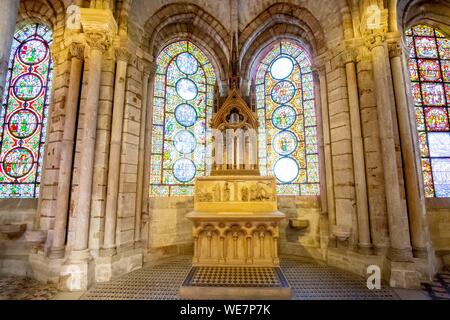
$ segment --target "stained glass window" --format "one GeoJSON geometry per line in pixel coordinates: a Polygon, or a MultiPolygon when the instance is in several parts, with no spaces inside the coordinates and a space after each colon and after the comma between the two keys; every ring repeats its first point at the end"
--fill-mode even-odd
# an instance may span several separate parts
{"type": "Polygon", "coordinates": [[[418,130],[424,185],[426,197],[450,197],[450,125],[449,118],[450,96],[450,40],[439,31],[431,27],[422,24],[412,28],[406,32],[406,40],[410,51],[409,64],[412,86],[412,90],[415,106],[416,121],[418,130]]]}
{"type": "Polygon", "coordinates": [[[260,124],[259,135],[259,152],[260,170],[262,175],[276,176],[278,183],[278,194],[283,195],[319,195],[319,167],[315,102],[311,60],[308,54],[302,47],[290,42],[281,42],[269,49],[258,69],[256,79],[257,113],[260,124]]]}
{"type": "Polygon", "coordinates": [[[52,33],[50,29],[40,24],[30,24],[15,32],[8,69],[5,90],[0,111],[0,198],[30,198],[39,197],[39,191],[45,140],[48,110],[51,98],[52,60],[49,47],[52,41],[52,33]]]}
{"type": "Polygon", "coordinates": [[[200,49],[190,42],[182,41],[167,46],[160,54],[157,60],[157,70],[155,80],[155,91],[153,117],[153,126],[150,192],[150,196],[181,196],[193,194],[193,186],[195,177],[208,175],[211,169],[207,162],[206,156],[211,154],[211,144],[212,134],[207,124],[212,117],[214,96],[214,89],[216,78],[212,65],[200,49]]]}

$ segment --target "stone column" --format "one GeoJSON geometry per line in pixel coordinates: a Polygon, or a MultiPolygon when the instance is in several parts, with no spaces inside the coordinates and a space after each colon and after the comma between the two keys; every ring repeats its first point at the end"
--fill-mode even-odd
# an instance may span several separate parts
{"type": "Polygon", "coordinates": [[[151,125],[147,121],[147,114],[150,96],[149,95],[149,85],[150,79],[154,77],[154,68],[145,68],[143,78],[143,87],[142,94],[143,94],[140,125],[139,150],[138,169],[138,173],[136,204],[135,231],[135,246],[139,248],[141,241],[141,220],[143,212],[144,185],[145,183],[149,183],[149,181],[144,181],[145,159],[146,133],[146,129],[147,125],[151,125]]]}
{"type": "Polygon", "coordinates": [[[106,204],[105,219],[105,229],[102,255],[111,256],[116,253],[116,236],[117,214],[118,198],[120,178],[121,151],[123,124],[126,83],[128,62],[130,58],[130,54],[127,49],[120,48],[116,50],[116,69],[114,95],[110,146],[106,204]]]}
{"type": "Polygon", "coordinates": [[[142,208],[142,213],[148,216],[149,212],[148,204],[150,191],[150,166],[152,146],[153,131],[153,114],[154,92],[154,86],[156,71],[156,64],[154,64],[150,67],[149,74],[149,83],[147,97],[148,95],[148,103],[147,108],[148,108],[145,119],[141,119],[145,122],[144,149],[145,147],[144,158],[144,164],[143,185],[142,208]]]}
{"type": "Polygon", "coordinates": [[[86,39],[90,49],[88,67],[87,84],[87,91],[84,114],[82,147],[79,174],[78,199],[75,212],[76,220],[75,238],[73,248],[71,255],[71,261],[83,261],[90,258],[88,247],[89,224],[94,167],[95,148],[100,87],[103,54],[109,46],[110,40],[106,33],[96,32],[86,33],[86,39]]]}
{"type": "MultiPolygon", "coordinates": [[[[321,212],[323,214],[328,214],[327,183],[325,169],[326,166],[325,161],[325,154],[323,134],[323,130],[318,129],[317,132],[319,152],[319,158],[320,190],[321,212]]],[[[317,70],[314,70],[313,74],[314,80],[314,93],[316,101],[317,124],[322,124],[323,122],[321,111],[322,109],[321,102],[320,87],[319,74],[317,70]]]]}
{"type": "Polygon", "coordinates": [[[328,94],[328,89],[326,75],[326,70],[324,66],[318,69],[319,76],[320,90],[321,112],[323,135],[324,152],[325,168],[327,201],[327,205],[329,221],[329,226],[330,232],[332,227],[336,225],[335,199],[334,186],[334,181],[332,165],[331,137],[330,128],[329,117],[328,94]]]}
{"type": "Polygon", "coordinates": [[[373,62],[374,76],[377,104],[379,126],[386,193],[386,198],[391,246],[389,254],[389,260],[398,262],[407,261],[412,261],[412,251],[410,239],[408,216],[403,207],[402,202],[399,182],[392,115],[392,111],[395,107],[393,99],[392,82],[389,73],[389,62],[384,35],[377,33],[369,38],[373,62]]]}
{"type": "Polygon", "coordinates": [[[416,161],[414,149],[414,141],[415,137],[411,127],[409,117],[411,113],[408,106],[403,68],[402,67],[402,46],[398,41],[389,45],[389,50],[391,61],[391,65],[397,108],[397,114],[400,134],[402,154],[403,165],[405,176],[405,181],[411,233],[411,238],[414,256],[420,258],[427,258],[427,245],[425,229],[425,217],[426,209],[423,201],[422,201],[419,187],[421,182],[419,178],[419,171],[416,165],[416,161]]]}
{"type": "Polygon", "coordinates": [[[371,244],[368,202],[365,163],[364,149],[361,126],[361,120],[358,87],[355,60],[355,53],[351,50],[347,50],[342,57],[346,68],[347,86],[348,91],[352,141],[353,159],[357,208],[358,230],[358,246],[360,251],[365,254],[370,254],[372,245],[371,244]]]}
{"type": "Polygon", "coordinates": [[[6,78],[8,70],[8,66],[10,58],[10,53],[14,35],[20,0],[9,0],[7,4],[4,5],[0,11],[0,93],[3,98],[4,91],[6,78]]]}
{"type": "Polygon", "coordinates": [[[65,243],[67,231],[67,222],[68,218],[72,176],[74,149],[76,130],[76,122],[78,114],[78,109],[80,97],[81,79],[83,70],[84,50],[84,45],[74,43],[70,45],[69,50],[72,57],[71,64],[69,84],[65,105],[65,116],[64,131],[61,146],[60,166],[59,175],[55,222],[53,241],[49,256],[52,258],[63,258],[65,253],[65,243]]]}

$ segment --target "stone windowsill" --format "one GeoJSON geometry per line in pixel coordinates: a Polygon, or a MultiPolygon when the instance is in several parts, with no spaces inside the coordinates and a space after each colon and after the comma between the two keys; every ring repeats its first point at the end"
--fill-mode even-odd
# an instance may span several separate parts
{"type": "Polygon", "coordinates": [[[427,198],[426,201],[426,205],[427,209],[449,209],[450,211],[450,198],[427,198]]]}
{"type": "Polygon", "coordinates": [[[38,207],[38,205],[39,199],[0,199],[0,213],[2,212],[6,212],[11,213],[17,210],[31,210],[35,209],[35,211],[38,207]]]}

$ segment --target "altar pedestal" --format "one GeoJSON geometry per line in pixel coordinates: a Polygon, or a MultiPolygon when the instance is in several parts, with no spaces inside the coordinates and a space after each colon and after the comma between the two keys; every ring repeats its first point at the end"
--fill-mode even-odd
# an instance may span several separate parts
{"type": "Polygon", "coordinates": [[[291,299],[291,289],[283,273],[279,267],[280,263],[278,253],[279,224],[286,216],[278,210],[276,194],[276,182],[274,178],[255,176],[213,176],[197,179],[195,189],[194,211],[186,216],[193,222],[194,250],[193,267],[183,285],[179,297],[189,299],[207,298],[228,299],[291,299]]]}

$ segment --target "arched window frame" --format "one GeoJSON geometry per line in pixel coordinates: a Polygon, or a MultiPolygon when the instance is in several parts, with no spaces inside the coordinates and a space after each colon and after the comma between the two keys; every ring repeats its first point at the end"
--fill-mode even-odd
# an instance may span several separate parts
{"type": "Polygon", "coordinates": [[[414,104],[414,110],[419,146],[419,153],[424,185],[425,197],[430,198],[450,198],[450,182],[444,183],[450,180],[450,120],[449,116],[450,108],[450,40],[438,28],[422,24],[417,24],[405,32],[406,43],[410,50],[410,54],[408,58],[408,64],[410,75],[411,88],[414,104]],[[429,41],[429,50],[421,53],[420,48],[426,48],[420,41],[429,41]],[[431,88],[442,88],[430,95],[431,88]]]}
{"type": "MultiPolygon", "coordinates": [[[[305,46],[292,41],[280,41],[269,46],[264,50],[265,54],[258,66],[255,77],[257,114],[260,123],[259,142],[259,157],[261,174],[275,176],[277,161],[289,161],[299,169],[299,174],[290,182],[284,182],[277,178],[279,195],[320,196],[319,159],[317,113],[314,80],[312,69],[312,60],[305,46]],[[297,146],[292,153],[284,155],[276,154],[272,142],[275,142],[277,136],[282,135],[288,131],[293,132],[296,137],[297,146]],[[272,98],[273,88],[282,81],[291,81],[295,86],[295,93],[293,99],[285,103],[276,103],[272,98]],[[276,127],[273,121],[273,112],[287,104],[296,110],[296,119],[287,129],[282,126],[276,127]],[[276,80],[271,74],[271,68],[275,62],[285,56],[294,63],[294,68],[287,78],[276,80]],[[295,160],[281,160],[289,158],[295,160]]],[[[286,166],[280,164],[281,168],[286,166]]]]}
{"type": "Polygon", "coordinates": [[[153,129],[151,147],[150,170],[150,197],[187,196],[192,196],[194,192],[193,186],[195,177],[208,175],[212,168],[206,156],[211,154],[212,148],[211,144],[212,134],[208,124],[213,114],[214,90],[217,80],[215,72],[210,60],[200,48],[191,42],[186,40],[172,43],[166,46],[160,53],[156,61],[157,68],[154,83],[153,114],[152,119],[153,129]],[[191,153],[183,154],[176,150],[173,139],[179,131],[187,131],[192,132],[197,145],[191,153]],[[193,100],[184,100],[176,92],[176,85],[183,77],[194,80],[199,93],[193,100]],[[176,109],[182,104],[189,104],[193,106],[197,114],[193,126],[181,125],[175,116],[176,109]],[[195,174],[184,182],[175,179],[174,171],[176,160],[185,159],[195,166],[195,174]],[[182,78],[176,74],[183,74],[177,63],[178,56],[188,52],[195,58],[198,64],[198,70],[193,74],[184,74],[182,78]],[[168,131],[169,126],[176,127],[171,135],[168,131]]]}
{"type": "Polygon", "coordinates": [[[8,67],[5,89],[2,98],[2,103],[0,111],[0,198],[39,198],[48,119],[52,91],[53,63],[50,47],[53,40],[52,29],[41,23],[31,22],[21,24],[17,29],[14,35],[8,67]],[[26,86],[26,80],[34,80],[37,86],[26,86]],[[21,163],[16,162],[19,155],[21,163]],[[37,60],[32,60],[35,53],[37,60]],[[24,121],[20,126],[17,121],[24,121]],[[28,97],[26,91],[19,91],[28,89],[28,97]]]}

